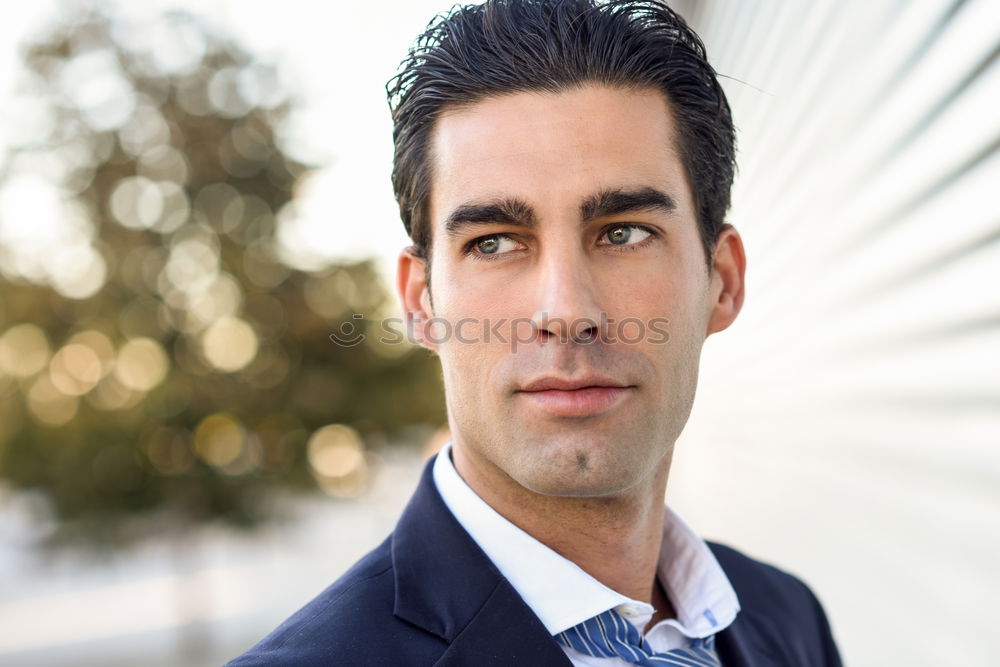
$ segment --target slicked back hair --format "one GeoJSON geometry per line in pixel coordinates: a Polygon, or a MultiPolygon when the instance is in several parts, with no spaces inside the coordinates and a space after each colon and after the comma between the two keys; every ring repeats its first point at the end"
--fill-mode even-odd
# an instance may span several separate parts
{"type": "Polygon", "coordinates": [[[590,83],[625,89],[655,88],[665,94],[677,128],[680,156],[693,191],[700,234],[708,264],[716,241],[723,228],[735,167],[735,137],[730,108],[701,41],[680,16],[658,0],[488,0],[482,5],[458,6],[434,18],[412,46],[399,71],[386,86],[394,127],[394,161],[392,179],[401,218],[419,256],[429,259],[431,235],[428,207],[433,178],[430,147],[434,126],[442,110],[468,106],[485,99],[518,92],[558,92],[590,83]]]}

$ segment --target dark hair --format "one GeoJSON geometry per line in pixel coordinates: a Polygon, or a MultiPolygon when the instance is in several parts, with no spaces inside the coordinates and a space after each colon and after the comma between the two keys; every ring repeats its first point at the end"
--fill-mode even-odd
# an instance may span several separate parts
{"type": "Polygon", "coordinates": [[[386,87],[394,125],[394,163],[392,181],[403,222],[419,254],[427,258],[431,236],[427,210],[432,178],[429,149],[434,124],[444,108],[468,105],[492,96],[525,91],[561,91],[587,82],[625,88],[655,88],[665,93],[677,126],[681,159],[692,186],[701,237],[708,263],[728,209],[735,166],[735,135],[729,106],[713,68],[708,64],[704,44],[679,15],[657,0],[614,0],[600,4],[590,0],[488,0],[482,5],[458,6],[432,20],[386,87]]]}

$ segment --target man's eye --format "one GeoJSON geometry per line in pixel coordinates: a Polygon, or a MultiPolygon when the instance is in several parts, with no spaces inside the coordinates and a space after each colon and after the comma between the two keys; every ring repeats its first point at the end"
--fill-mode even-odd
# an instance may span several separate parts
{"type": "Polygon", "coordinates": [[[638,243],[652,236],[650,232],[642,227],[635,225],[620,225],[609,228],[601,237],[606,238],[609,245],[629,245],[638,243]]]}
{"type": "Polygon", "coordinates": [[[470,244],[470,251],[475,251],[475,254],[484,255],[496,255],[508,252],[516,248],[516,243],[506,235],[500,234],[495,234],[478,238],[470,244]]]}

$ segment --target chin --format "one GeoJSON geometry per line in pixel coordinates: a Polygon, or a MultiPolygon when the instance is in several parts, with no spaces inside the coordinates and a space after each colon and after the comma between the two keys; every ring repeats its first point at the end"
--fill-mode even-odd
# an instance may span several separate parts
{"type": "Polygon", "coordinates": [[[621,440],[610,435],[592,432],[586,434],[572,431],[564,428],[561,433],[538,433],[535,437],[519,443],[520,456],[508,457],[505,466],[509,473],[521,486],[535,493],[557,496],[601,496],[612,495],[628,488],[635,482],[640,467],[633,457],[623,456],[621,440]]]}
{"type": "Polygon", "coordinates": [[[578,484],[554,483],[550,480],[546,480],[527,488],[540,495],[570,498],[612,498],[626,493],[630,487],[623,484],[594,483],[578,484]]]}
{"type": "Polygon", "coordinates": [[[581,470],[575,461],[556,466],[533,465],[515,479],[523,487],[537,494],[549,496],[591,498],[615,496],[625,492],[636,483],[638,477],[635,473],[619,468],[609,467],[606,462],[592,462],[588,470],[581,470]]]}

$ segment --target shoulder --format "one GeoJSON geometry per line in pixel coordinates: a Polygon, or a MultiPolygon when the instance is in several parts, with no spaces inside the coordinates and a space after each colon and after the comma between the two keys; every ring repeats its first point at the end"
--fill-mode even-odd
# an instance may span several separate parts
{"type": "MultiPolygon", "coordinates": [[[[245,653],[227,663],[227,667],[238,667],[288,665],[346,665],[369,664],[391,645],[405,639],[419,644],[429,642],[426,633],[412,633],[423,637],[407,637],[410,627],[394,617],[394,572],[391,560],[391,536],[355,564],[344,574],[245,653]]],[[[430,641],[428,656],[440,652],[440,648],[430,641]]]]}
{"type": "Polygon", "coordinates": [[[740,600],[741,607],[754,606],[761,604],[772,604],[785,608],[794,609],[815,598],[808,587],[797,577],[772,565],[752,558],[729,546],[713,542],[707,542],[710,548],[724,570],[740,600]]]}
{"type": "Polygon", "coordinates": [[[758,634],[771,637],[777,651],[798,656],[801,664],[839,665],[840,661],[828,620],[822,606],[813,591],[799,578],[770,564],[754,559],[728,546],[712,542],[707,542],[725,572],[738,597],[741,608],[736,622],[751,627],[758,634]]]}

